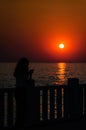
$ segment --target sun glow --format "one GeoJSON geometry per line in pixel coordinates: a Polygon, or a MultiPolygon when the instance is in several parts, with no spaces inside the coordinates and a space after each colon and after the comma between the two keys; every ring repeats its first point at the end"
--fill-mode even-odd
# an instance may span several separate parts
{"type": "Polygon", "coordinates": [[[62,43],[60,43],[59,46],[59,48],[63,49],[64,48],[64,44],[62,43]]]}

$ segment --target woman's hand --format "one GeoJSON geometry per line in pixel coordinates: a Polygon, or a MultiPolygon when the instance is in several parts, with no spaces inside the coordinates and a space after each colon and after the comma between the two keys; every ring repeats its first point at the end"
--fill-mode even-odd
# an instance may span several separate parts
{"type": "Polygon", "coordinates": [[[34,71],[34,69],[30,69],[29,72],[30,79],[32,79],[32,74],[34,71]]]}

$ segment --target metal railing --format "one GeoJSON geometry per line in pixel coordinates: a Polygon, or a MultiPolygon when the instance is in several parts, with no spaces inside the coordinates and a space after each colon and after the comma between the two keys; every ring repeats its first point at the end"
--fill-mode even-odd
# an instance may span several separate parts
{"type": "MultiPolygon", "coordinates": [[[[74,84],[63,85],[53,86],[44,86],[32,87],[32,88],[27,90],[28,92],[28,103],[29,105],[28,126],[31,124],[37,124],[47,122],[51,122],[55,120],[55,121],[62,120],[76,119],[81,118],[86,115],[86,101],[85,103],[86,97],[86,85],[84,84],[76,84],[72,83],[74,84]]],[[[11,127],[15,126],[16,114],[16,107],[15,92],[15,88],[1,88],[0,91],[0,127],[11,127]]]]}

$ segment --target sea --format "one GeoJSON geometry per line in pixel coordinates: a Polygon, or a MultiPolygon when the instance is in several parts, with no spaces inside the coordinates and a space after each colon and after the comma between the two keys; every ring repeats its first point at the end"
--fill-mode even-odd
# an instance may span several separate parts
{"type": "MultiPolygon", "coordinates": [[[[35,63],[31,62],[28,67],[31,69],[34,69],[33,75],[32,77],[35,81],[35,86],[39,86],[56,85],[60,85],[64,84],[66,85],[68,81],[68,78],[79,78],[79,83],[82,84],[86,84],[86,63],[67,63],[63,62],[53,63],[35,63]]],[[[15,87],[15,76],[14,78],[13,73],[15,69],[17,63],[15,62],[16,63],[7,62],[9,63],[5,62],[7,63],[0,63],[0,87],[3,88],[11,87],[15,87]]]]}

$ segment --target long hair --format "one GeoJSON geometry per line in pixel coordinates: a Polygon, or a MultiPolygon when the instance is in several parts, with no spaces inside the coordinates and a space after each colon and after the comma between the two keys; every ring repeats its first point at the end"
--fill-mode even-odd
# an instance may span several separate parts
{"type": "Polygon", "coordinates": [[[23,74],[23,77],[26,72],[28,73],[28,64],[29,62],[27,58],[21,58],[18,62],[17,64],[13,75],[16,77],[18,76],[22,76],[23,74]]]}

